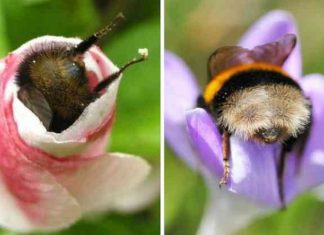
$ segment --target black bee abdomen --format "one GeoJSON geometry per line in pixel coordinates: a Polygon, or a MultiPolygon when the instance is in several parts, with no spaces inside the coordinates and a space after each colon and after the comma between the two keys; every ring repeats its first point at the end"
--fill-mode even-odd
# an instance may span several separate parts
{"type": "Polygon", "coordinates": [[[205,101],[202,95],[200,95],[197,99],[197,107],[202,108],[207,110],[208,108],[208,106],[205,101]]]}
{"type": "Polygon", "coordinates": [[[52,120],[52,121],[48,130],[56,133],[60,133],[69,127],[74,123],[76,119],[65,119],[61,117],[58,113],[54,113],[52,120]]]}

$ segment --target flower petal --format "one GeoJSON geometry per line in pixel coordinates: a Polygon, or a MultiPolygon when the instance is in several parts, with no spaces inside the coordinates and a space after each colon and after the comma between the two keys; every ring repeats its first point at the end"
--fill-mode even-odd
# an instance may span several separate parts
{"type": "Polygon", "coordinates": [[[145,208],[152,204],[160,195],[160,172],[159,170],[160,166],[158,165],[153,169],[147,178],[136,187],[133,187],[131,190],[127,191],[115,198],[112,204],[112,210],[125,213],[136,212],[145,208]]]}
{"type": "MultiPolygon", "coordinates": [[[[57,157],[63,157],[80,153],[89,147],[88,137],[102,129],[102,127],[107,127],[105,141],[110,133],[111,125],[108,128],[105,124],[113,117],[115,109],[115,102],[120,79],[113,83],[102,96],[88,106],[74,124],[61,133],[48,132],[35,114],[28,109],[17,97],[18,87],[15,80],[16,72],[21,60],[26,53],[30,52],[31,48],[38,48],[45,45],[51,45],[54,43],[68,43],[75,44],[81,41],[79,39],[47,36],[34,39],[24,44],[19,48],[7,56],[5,60],[6,65],[4,70],[1,74],[1,80],[6,101],[10,103],[13,99],[13,113],[19,134],[28,144],[40,149],[57,157]]],[[[89,74],[89,81],[92,85],[103,79],[118,69],[101,51],[98,47],[92,47],[84,55],[84,60],[87,71],[91,76],[89,74]]],[[[101,153],[104,153],[104,148],[101,148],[101,153]]]]}
{"type": "Polygon", "coordinates": [[[313,74],[307,76],[303,78],[301,85],[304,91],[306,96],[310,98],[312,103],[312,124],[310,134],[305,148],[304,155],[301,161],[301,168],[299,173],[297,173],[297,182],[299,186],[299,191],[304,191],[310,188],[318,185],[324,182],[324,176],[323,172],[324,162],[324,144],[323,139],[324,127],[323,123],[324,117],[324,76],[317,74],[313,74]]]}
{"type": "Polygon", "coordinates": [[[103,211],[114,207],[114,200],[124,193],[132,189],[144,180],[150,171],[150,168],[147,162],[141,158],[127,154],[117,153],[110,153],[81,163],[76,167],[56,174],[58,181],[76,198],[80,205],[83,212],[103,211]]]}
{"type": "Polygon", "coordinates": [[[209,185],[209,193],[210,191],[209,199],[206,206],[204,214],[197,233],[199,235],[231,234],[233,234],[246,225],[255,218],[263,215],[270,212],[268,208],[262,207],[253,203],[238,195],[233,194],[228,192],[224,190],[219,190],[215,185],[215,179],[207,172],[205,170],[203,174],[207,185],[209,185]]]}
{"type": "Polygon", "coordinates": [[[222,153],[221,147],[222,145],[222,138],[216,127],[216,126],[209,114],[205,110],[201,108],[197,108],[186,112],[187,125],[188,129],[189,136],[193,144],[199,155],[199,159],[203,164],[208,169],[219,177],[221,177],[223,172],[222,153]]]}
{"type": "MultiPolygon", "coordinates": [[[[277,145],[263,145],[252,142],[244,141],[233,135],[230,140],[231,148],[231,169],[230,178],[228,183],[230,191],[240,194],[259,202],[276,207],[282,206],[279,199],[277,178],[276,157],[279,149],[277,145]]],[[[216,176],[221,177],[223,173],[222,150],[222,138],[215,124],[209,114],[203,109],[197,108],[187,113],[187,123],[191,139],[199,154],[201,162],[216,176]]],[[[216,182],[214,187],[218,187],[216,182]]]]}
{"type": "Polygon", "coordinates": [[[185,125],[185,111],[194,108],[198,97],[200,93],[198,86],[192,73],[183,61],[175,55],[169,52],[165,52],[165,80],[164,85],[165,95],[164,108],[165,136],[168,143],[180,157],[192,167],[196,167],[197,161],[188,137],[185,125]]]}
{"type": "Polygon", "coordinates": [[[231,175],[231,181],[229,190],[246,196],[254,200],[273,207],[281,207],[282,205],[279,198],[277,171],[277,162],[276,160],[280,150],[279,145],[272,145],[258,144],[251,141],[244,141],[234,136],[231,139],[231,158],[232,162],[231,175]]]}
{"type": "Polygon", "coordinates": [[[66,228],[77,220],[81,215],[81,211],[79,205],[75,199],[60,185],[56,181],[48,172],[34,165],[28,161],[15,159],[11,159],[7,164],[1,163],[1,173],[0,192],[1,196],[0,211],[0,225],[14,231],[25,232],[36,230],[51,231],[66,228]]]}
{"type": "MultiPolygon", "coordinates": [[[[239,45],[246,48],[251,49],[254,47],[278,40],[281,37],[285,34],[290,33],[296,34],[298,37],[298,32],[296,24],[294,19],[292,15],[285,11],[280,10],[276,10],[270,12],[264,16],[259,19],[247,32],[240,40],[239,45]]],[[[302,76],[302,64],[301,53],[300,38],[297,39],[297,44],[294,50],[286,61],[283,67],[294,79],[299,80],[302,76]]]]}
{"type": "Polygon", "coordinates": [[[312,191],[316,197],[317,198],[322,201],[324,201],[324,185],[321,185],[317,187],[313,190],[312,191]]]}

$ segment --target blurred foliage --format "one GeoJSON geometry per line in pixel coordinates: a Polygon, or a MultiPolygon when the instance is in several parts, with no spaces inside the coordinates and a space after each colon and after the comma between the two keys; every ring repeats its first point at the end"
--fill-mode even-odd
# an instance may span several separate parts
{"type": "MultiPolygon", "coordinates": [[[[120,66],[136,56],[138,48],[148,47],[149,51],[149,59],[145,62],[135,66],[126,71],[120,86],[117,102],[117,117],[113,131],[110,147],[111,151],[126,152],[142,156],[155,166],[159,165],[160,143],[160,23],[159,9],[161,3],[157,0],[135,0],[131,1],[123,0],[108,1],[82,0],[0,0],[0,53],[1,57],[5,56],[8,52],[18,47],[23,43],[33,38],[44,35],[60,35],[68,37],[86,37],[108,23],[113,16],[122,11],[128,20],[117,28],[101,42],[104,51],[113,62],[120,66]]],[[[97,217],[84,219],[68,229],[54,234],[139,234],[143,235],[158,234],[160,230],[160,205],[158,199],[151,207],[135,214],[110,214],[97,217]]],[[[2,230],[0,234],[15,234],[8,231],[2,230]]]]}
{"type": "Polygon", "coordinates": [[[288,207],[285,211],[280,211],[264,218],[259,219],[241,231],[237,232],[237,235],[263,234],[265,235],[269,234],[270,235],[274,234],[279,235],[303,235],[307,234],[318,235],[324,234],[324,225],[323,221],[324,213],[324,202],[318,201],[310,195],[306,194],[301,196],[291,204],[288,207]]]}
{"type": "Polygon", "coordinates": [[[149,157],[151,159],[158,158],[160,146],[160,136],[158,135],[160,126],[156,124],[160,122],[160,108],[159,104],[160,98],[159,81],[160,71],[160,63],[159,28],[159,21],[156,19],[143,23],[139,26],[133,27],[126,32],[120,33],[119,39],[107,44],[104,48],[110,58],[118,65],[122,65],[137,55],[137,48],[146,47],[149,49],[149,59],[145,62],[131,68],[124,74],[119,91],[117,106],[118,113],[117,120],[112,138],[112,150],[124,149],[122,151],[130,152],[149,157]],[[130,132],[124,130],[132,130],[130,132]]]}
{"type": "MultiPolygon", "coordinates": [[[[206,84],[207,73],[206,68],[207,59],[212,52],[219,47],[227,45],[235,45],[246,30],[260,17],[269,11],[275,9],[282,9],[290,11],[296,19],[300,32],[299,39],[302,43],[304,73],[324,73],[324,52],[324,29],[321,25],[324,21],[324,0],[306,2],[301,0],[294,1],[288,0],[248,0],[244,1],[208,0],[165,0],[165,44],[167,49],[173,51],[184,59],[192,70],[202,87],[206,84]]],[[[170,151],[166,151],[165,161],[165,186],[166,228],[167,234],[195,234],[201,219],[200,215],[205,205],[207,193],[201,194],[205,190],[202,181],[195,183],[194,177],[199,178],[178,159],[174,159],[174,154],[170,151]],[[195,207],[182,208],[184,206],[195,202],[195,207]],[[183,195],[191,195],[186,197],[183,195]]],[[[309,194],[305,194],[289,205],[286,211],[278,212],[253,222],[237,234],[247,235],[272,234],[281,235],[324,234],[324,226],[322,222],[324,215],[324,203],[318,201],[309,194]]]]}
{"type": "Polygon", "coordinates": [[[201,219],[204,207],[204,203],[206,196],[206,190],[204,186],[204,183],[201,177],[190,169],[185,167],[181,161],[166,147],[165,156],[165,209],[164,207],[165,214],[164,223],[165,221],[166,234],[170,235],[177,234],[192,234],[196,229],[201,219]]]}

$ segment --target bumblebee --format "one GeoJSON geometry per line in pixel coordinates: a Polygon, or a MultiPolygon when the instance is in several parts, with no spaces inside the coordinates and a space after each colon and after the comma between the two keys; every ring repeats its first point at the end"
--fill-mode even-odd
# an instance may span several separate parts
{"type": "Polygon", "coordinates": [[[245,140],[253,140],[262,144],[280,143],[282,147],[278,172],[279,195],[283,203],[283,173],[286,153],[296,147],[297,152],[301,155],[311,124],[311,104],[296,81],[281,67],[296,46],[296,35],[286,34],[277,41],[255,47],[251,50],[236,46],[230,46],[219,48],[209,57],[208,64],[209,81],[203,93],[198,99],[198,106],[207,110],[213,117],[217,126],[222,134],[224,171],[223,176],[220,181],[220,186],[227,183],[230,172],[230,136],[235,135],[245,140]]]}
{"type": "Polygon", "coordinates": [[[116,72],[104,79],[92,90],[89,87],[85,64],[83,60],[83,54],[95,44],[98,40],[111,31],[117,24],[125,19],[121,12],[113,19],[111,23],[99,31],[82,41],[77,45],[69,43],[57,42],[40,45],[40,49],[32,50],[23,59],[18,68],[16,78],[16,82],[19,86],[18,97],[24,104],[28,108],[41,120],[47,130],[58,133],[63,131],[74,123],[89,104],[99,98],[102,90],[106,88],[116,80],[125,69],[131,65],[142,61],[147,58],[147,50],[139,51],[141,58],[135,58],[123,66],[116,72]]]}

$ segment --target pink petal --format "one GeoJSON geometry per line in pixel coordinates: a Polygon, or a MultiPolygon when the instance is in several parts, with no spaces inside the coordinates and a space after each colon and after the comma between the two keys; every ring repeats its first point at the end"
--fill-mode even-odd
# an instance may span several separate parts
{"type": "Polygon", "coordinates": [[[177,56],[169,52],[165,52],[165,79],[164,86],[165,93],[164,100],[165,98],[164,108],[165,136],[168,143],[179,156],[192,167],[196,167],[197,161],[196,157],[189,140],[185,124],[185,111],[193,108],[196,106],[196,102],[200,92],[198,86],[192,73],[185,63],[177,56]]]}
{"type": "Polygon", "coordinates": [[[78,166],[69,170],[56,174],[58,181],[76,198],[84,212],[96,211],[100,211],[114,208],[114,202],[120,196],[131,190],[145,179],[149,172],[150,168],[146,161],[141,158],[127,154],[117,153],[111,153],[96,158],[89,161],[84,161],[78,166]]]}
{"type": "Polygon", "coordinates": [[[297,44],[294,50],[285,63],[283,67],[293,78],[297,80],[301,79],[302,75],[302,64],[300,40],[298,36],[298,32],[296,24],[294,19],[292,15],[285,11],[280,10],[276,10],[270,12],[264,16],[259,19],[254,25],[252,25],[245,35],[240,39],[239,45],[246,48],[251,49],[254,47],[278,40],[279,38],[288,33],[292,33],[297,35],[297,44]]]}
{"type": "Polygon", "coordinates": [[[35,162],[28,160],[28,154],[42,155],[40,151],[36,149],[30,148],[22,140],[17,132],[16,123],[14,122],[12,110],[12,98],[6,97],[5,88],[10,77],[6,76],[12,69],[10,62],[6,61],[7,64],[1,74],[0,87],[0,125],[1,130],[0,135],[0,160],[1,188],[2,192],[1,196],[5,197],[7,201],[2,201],[1,206],[0,221],[2,225],[13,230],[21,231],[42,230],[54,230],[63,228],[68,226],[77,220],[80,216],[80,208],[77,202],[62,186],[58,184],[53,176],[35,162]]]}
{"type": "Polygon", "coordinates": [[[5,227],[13,231],[26,232],[37,230],[51,231],[66,228],[80,218],[81,212],[80,207],[77,201],[46,171],[24,159],[23,155],[8,146],[3,136],[1,136],[1,153],[0,166],[1,172],[0,193],[1,197],[0,210],[0,224],[5,227]],[[15,152],[14,157],[8,154],[15,152]],[[3,156],[10,156],[10,158],[6,158],[3,156]],[[2,148],[5,144],[6,148],[2,148]]]}

